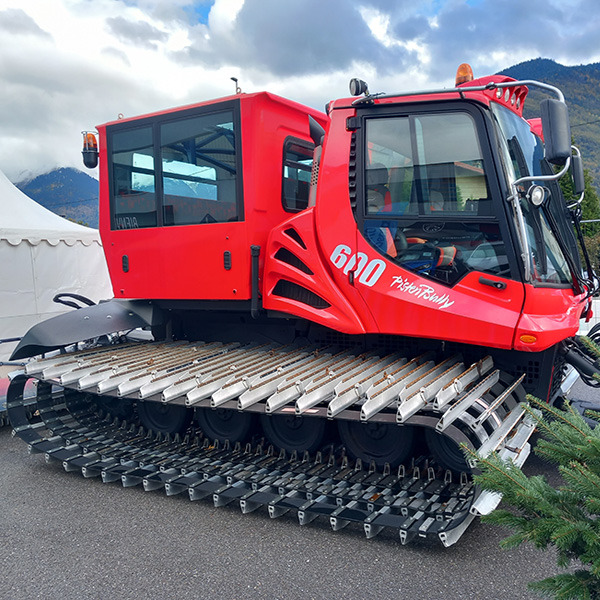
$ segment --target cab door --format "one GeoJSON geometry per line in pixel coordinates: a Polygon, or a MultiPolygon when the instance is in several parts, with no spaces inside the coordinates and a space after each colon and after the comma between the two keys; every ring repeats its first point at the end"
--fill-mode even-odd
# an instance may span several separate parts
{"type": "Polygon", "coordinates": [[[524,291],[511,242],[504,208],[486,135],[484,118],[479,109],[467,102],[454,104],[450,111],[447,103],[404,107],[400,112],[397,106],[368,108],[360,114],[357,136],[358,191],[355,211],[358,233],[356,253],[366,255],[364,266],[355,274],[354,285],[369,308],[380,332],[510,348],[524,301],[524,291]]]}
{"type": "Polygon", "coordinates": [[[239,102],[223,102],[217,104],[181,110],[114,124],[107,127],[108,155],[108,183],[103,192],[106,207],[101,224],[102,235],[115,296],[127,298],[186,299],[246,299],[250,297],[248,244],[243,199],[239,102]]]}

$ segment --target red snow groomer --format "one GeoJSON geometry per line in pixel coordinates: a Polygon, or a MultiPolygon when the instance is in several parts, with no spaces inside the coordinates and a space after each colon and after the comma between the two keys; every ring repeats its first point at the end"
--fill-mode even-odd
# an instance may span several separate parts
{"type": "Polygon", "coordinates": [[[45,355],[28,363],[9,389],[8,407],[13,426],[33,449],[87,475],[199,498],[211,496],[217,506],[237,501],[245,513],[265,505],[271,517],[295,510],[302,524],[324,515],[335,529],[357,522],[370,538],[386,527],[396,528],[402,538],[438,536],[447,546],[455,542],[475,516],[492,509],[497,499],[473,486],[461,443],[485,456],[494,450],[521,465],[527,457],[533,425],[522,409],[527,391],[552,403],[563,398],[580,373],[589,382],[597,368],[576,337],[581,318],[589,315],[595,279],[579,231],[580,199],[564,199],[557,181],[572,170],[577,195],[584,193],[580,152],[572,148],[567,109],[561,91],[549,85],[495,75],[475,80],[467,74],[454,88],[401,94],[371,94],[362,80],[351,81],[351,97],[329,103],[325,114],[268,93],[243,94],[105,124],[85,137],[85,164],[100,167],[100,229],[114,291],[113,300],[63,315],[32,328],[14,352],[13,359],[45,355]],[[27,419],[20,390],[30,376],[38,380],[39,423],[27,419]],[[540,102],[541,121],[527,122],[521,114],[530,86],[550,96],[540,102]],[[150,341],[132,341],[127,332],[141,328],[152,332],[150,341]]]}

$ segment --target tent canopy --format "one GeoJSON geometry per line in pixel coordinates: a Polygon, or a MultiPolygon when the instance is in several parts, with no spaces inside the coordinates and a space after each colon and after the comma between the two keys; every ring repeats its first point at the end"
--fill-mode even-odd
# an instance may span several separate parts
{"type": "MultiPolygon", "coordinates": [[[[41,206],[15,187],[0,170],[0,339],[21,337],[35,324],[71,309],[53,302],[55,294],[68,292],[81,294],[96,302],[113,296],[98,230],[79,225],[62,218],[41,206]]],[[[0,346],[0,361],[7,361],[15,344],[3,342],[0,346]]]]}
{"type": "Polygon", "coordinates": [[[11,183],[4,173],[0,171],[0,239],[5,240],[13,245],[19,244],[23,241],[27,241],[35,246],[43,240],[55,247],[61,241],[71,246],[78,242],[88,245],[95,243],[100,244],[98,231],[69,221],[53,213],[30,198],[11,183]]]}

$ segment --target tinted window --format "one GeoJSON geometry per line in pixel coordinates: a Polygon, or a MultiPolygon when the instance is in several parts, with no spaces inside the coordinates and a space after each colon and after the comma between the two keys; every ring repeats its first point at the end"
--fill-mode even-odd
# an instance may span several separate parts
{"type": "Polygon", "coordinates": [[[109,136],[112,161],[112,229],[123,229],[235,221],[241,218],[238,208],[238,184],[235,119],[233,110],[162,121],[156,119],[150,124],[118,130],[109,136]]]}
{"type": "Polygon", "coordinates": [[[384,186],[389,195],[386,211],[397,215],[410,214],[426,215],[441,212],[445,214],[458,213],[473,216],[491,214],[491,205],[481,151],[472,117],[465,113],[444,113],[420,116],[372,119],[367,122],[367,163],[366,167],[367,213],[378,212],[376,194],[368,194],[384,186]]]}
{"type": "Polygon", "coordinates": [[[123,229],[153,227],[157,225],[157,210],[152,135],[152,127],[143,127],[114,134],[112,141],[113,176],[112,181],[113,190],[112,207],[112,229],[123,229]]]}
{"type": "Polygon", "coordinates": [[[287,140],[284,146],[283,171],[282,194],[282,200],[285,211],[296,212],[302,210],[308,206],[312,165],[313,161],[313,151],[314,147],[309,143],[298,140],[287,140]]]}
{"type": "Polygon", "coordinates": [[[371,118],[366,120],[364,188],[363,234],[373,247],[405,268],[449,285],[456,283],[465,273],[474,270],[509,276],[508,259],[498,223],[493,220],[492,202],[474,118],[466,112],[439,113],[394,117],[371,118]]]}
{"type": "Polygon", "coordinates": [[[231,221],[237,219],[236,170],[235,139],[232,113],[228,112],[181,120],[161,125],[161,158],[162,162],[164,201],[163,205],[165,225],[177,225],[231,221]]]}

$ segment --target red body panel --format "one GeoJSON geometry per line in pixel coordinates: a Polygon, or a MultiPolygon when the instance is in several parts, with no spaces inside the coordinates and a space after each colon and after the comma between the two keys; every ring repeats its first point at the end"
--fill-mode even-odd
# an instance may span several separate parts
{"type": "Polygon", "coordinates": [[[340,290],[331,276],[330,266],[321,254],[315,233],[314,212],[313,208],[309,208],[275,229],[270,236],[265,262],[263,292],[263,307],[270,310],[277,310],[302,317],[342,332],[352,334],[361,334],[376,326],[372,320],[365,324],[359,313],[348,299],[345,290],[340,290]],[[288,298],[276,293],[276,286],[281,279],[310,291],[328,304],[322,308],[312,306],[292,298],[288,298]],[[276,258],[276,254],[282,248],[287,249],[310,268],[311,274],[276,258]]]}
{"type": "MultiPolygon", "coordinates": [[[[486,279],[502,281],[502,290],[480,282],[480,272],[470,272],[451,288],[408,271],[376,251],[359,233],[349,196],[349,161],[352,133],[346,129],[347,118],[357,115],[350,98],[330,104],[330,119],[324,114],[266,93],[237,96],[197,105],[202,106],[236,99],[240,104],[244,221],[122,230],[110,230],[110,191],[106,156],[100,152],[100,229],[116,298],[203,300],[247,300],[252,296],[250,246],[262,246],[259,281],[263,307],[313,321],[347,334],[380,333],[432,338],[506,349],[541,351],[576,333],[583,306],[570,289],[539,288],[485,274],[486,279]],[[293,215],[283,209],[281,200],[283,145],[288,136],[309,140],[309,113],[326,128],[315,206],[293,215]],[[224,267],[224,251],[231,254],[231,268],[224,267]],[[522,342],[521,335],[534,335],[536,341],[522,342]],[[129,269],[124,269],[124,256],[129,269]]],[[[492,89],[465,94],[485,105],[497,100],[520,114],[528,88],[520,86],[499,98],[492,89]]],[[[405,97],[404,102],[456,100],[457,92],[405,97]]],[[[99,126],[101,149],[106,148],[106,126],[99,126]]],[[[376,103],[399,102],[385,97],[376,103]]]]}
{"type": "MultiPolygon", "coordinates": [[[[355,328],[348,323],[339,330],[354,333],[360,332],[398,334],[420,337],[424,336],[460,342],[489,345],[501,348],[511,348],[515,329],[524,300],[523,286],[518,282],[503,280],[508,286],[502,291],[478,283],[479,274],[471,273],[451,289],[401,268],[375,251],[358,232],[351,208],[348,193],[348,159],[351,134],[345,130],[346,118],[354,113],[349,109],[333,113],[328,133],[325,145],[315,211],[315,222],[321,255],[326,259],[331,279],[354,309],[354,313],[347,312],[346,317],[356,319],[355,328]]],[[[292,301],[278,299],[277,309],[307,317],[306,307],[300,312],[292,301]]],[[[320,311],[313,310],[310,319],[325,324],[320,311]]],[[[271,306],[269,296],[272,286],[265,289],[265,306],[271,306]]]]}
{"type": "MultiPolygon", "coordinates": [[[[200,107],[234,99],[240,100],[244,221],[137,229],[111,230],[109,201],[110,193],[106,160],[101,160],[100,229],[115,297],[122,298],[231,300],[250,298],[250,245],[258,245],[264,248],[269,232],[278,224],[291,216],[283,208],[281,198],[283,143],[288,135],[310,141],[308,113],[325,125],[326,115],[267,93],[258,93],[233,97],[196,105],[200,107]],[[227,250],[231,255],[231,269],[224,268],[224,254],[227,250]],[[129,264],[128,273],[122,268],[125,255],[129,264]]],[[[101,148],[106,148],[106,126],[99,127],[101,148]]],[[[144,117],[171,113],[167,111],[144,117]]]]}
{"type": "Polygon", "coordinates": [[[581,314],[585,307],[584,297],[575,297],[571,289],[537,288],[531,285],[526,285],[526,299],[522,314],[515,332],[514,349],[524,351],[536,351],[545,349],[560,341],[576,334],[579,328],[581,314]],[[520,338],[524,335],[535,337],[537,341],[532,343],[523,342],[520,338]]]}

